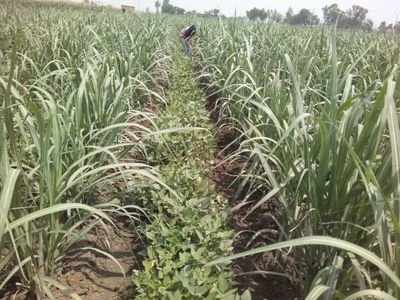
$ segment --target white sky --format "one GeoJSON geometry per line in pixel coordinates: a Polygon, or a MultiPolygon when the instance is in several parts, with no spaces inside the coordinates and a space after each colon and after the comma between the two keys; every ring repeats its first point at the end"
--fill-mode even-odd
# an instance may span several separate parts
{"type": "MultiPolygon", "coordinates": [[[[220,9],[221,13],[229,16],[233,16],[236,8],[237,16],[244,16],[246,11],[254,7],[269,9],[277,9],[280,13],[285,13],[291,6],[296,14],[300,9],[307,8],[322,18],[322,7],[329,4],[337,3],[341,9],[345,10],[349,8],[354,4],[362,6],[369,10],[367,17],[372,19],[377,27],[382,20],[388,23],[393,23],[400,20],[400,0],[310,0],[223,0],[170,0],[170,4],[184,8],[186,10],[195,10],[198,12],[203,12],[210,9],[216,8],[220,9]]],[[[95,1],[106,5],[110,4],[119,8],[120,4],[132,5],[142,11],[148,8],[152,11],[155,11],[155,0],[95,0],[95,1]]],[[[72,0],[77,2],[81,2],[84,0],[72,0]]]]}

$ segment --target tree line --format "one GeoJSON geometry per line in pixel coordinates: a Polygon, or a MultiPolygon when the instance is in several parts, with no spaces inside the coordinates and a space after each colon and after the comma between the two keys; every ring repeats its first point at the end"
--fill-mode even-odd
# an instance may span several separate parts
{"type": "MultiPolygon", "coordinates": [[[[323,23],[329,25],[335,25],[339,28],[346,29],[358,29],[366,31],[373,31],[373,20],[367,18],[368,11],[369,10],[359,5],[353,5],[349,10],[342,10],[337,3],[322,7],[323,17],[322,22],[317,15],[305,8],[301,9],[298,13],[294,13],[293,9],[289,7],[288,11],[284,15],[280,13],[275,9],[262,9],[254,7],[250,10],[246,11],[247,18],[251,20],[258,20],[277,23],[285,23],[293,25],[297,25],[314,26],[323,23]]],[[[160,7],[162,13],[181,15],[183,14],[196,15],[202,17],[214,17],[219,15],[219,9],[212,9],[201,14],[200,14],[195,11],[185,11],[185,9],[170,4],[169,0],[163,0],[161,5],[159,0],[154,3],[158,14],[160,7]]],[[[394,31],[400,33],[400,21],[394,24],[386,24],[386,22],[382,22],[378,28],[381,32],[394,31]]]]}
{"type": "MultiPolygon", "coordinates": [[[[336,3],[322,8],[323,14],[323,22],[328,25],[337,25],[338,28],[343,28],[347,29],[352,28],[362,29],[368,31],[373,29],[373,21],[367,18],[368,9],[358,5],[354,5],[349,9],[345,11],[340,9],[336,3]]],[[[307,9],[303,8],[296,14],[294,14],[293,9],[290,7],[284,16],[275,10],[254,8],[246,12],[247,17],[251,20],[255,20],[270,21],[280,23],[285,23],[295,25],[317,25],[321,23],[321,21],[318,16],[307,9]]]]}
{"type": "Polygon", "coordinates": [[[186,11],[186,10],[180,7],[172,5],[169,1],[170,0],[163,0],[162,4],[159,0],[158,0],[156,1],[155,2],[156,12],[159,13],[161,7],[161,12],[163,13],[177,15],[184,15],[182,14],[190,15],[194,15],[202,17],[214,17],[219,15],[219,9],[213,9],[206,11],[203,13],[199,13],[194,10],[190,11],[186,11]]]}
{"type": "MultiPolygon", "coordinates": [[[[360,29],[366,31],[372,31],[374,23],[371,19],[367,18],[368,11],[369,10],[359,5],[353,5],[349,10],[342,10],[335,2],[334,4],[325,6],[322,8],[323,16],[323,20],[321,21],[316,14],[312,13],[310,10],[303,8],[296,14],[294,14],[293,9],[289,8],[285,15],[280,14],[277,10],[254,8],[246,12],[246,16],[251,20],[258,20],[279,23],[285,23],[293,25],[305,25],[310,26],[322,23],[329,25],[335,25],[339,28],[346,29],[360,29]]],[[[400,33],[400,21],[394,24],[388,24],[388,26],[384,20],[377,29],[384,32],[389,31],[394,31],[400,33]]]]}

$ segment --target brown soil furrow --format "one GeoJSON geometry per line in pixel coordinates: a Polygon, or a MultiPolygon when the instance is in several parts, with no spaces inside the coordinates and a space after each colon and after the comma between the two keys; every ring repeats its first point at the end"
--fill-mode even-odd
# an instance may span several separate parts
{"type": "MultiPolygon", "coordinates": [[[[289,280],[285,277],[266,275],[242,275],[243,273],[255,271],[271,271],[283,273],[293,264],[287,261],[290,259],[281,255],[277,258],[273,253],[263,253],[257,255],[245,257],[234,261],[232,267],[234,274],[233,286],[241,293],[248,289],[251,293],[253,300],[275,300],[295,299],[298,293],[289,280]]],[[[228,199],[232,208],[242,203],[245,195],[240,195],[235,198],[238,181],[236,180],[244,167],[245,159],[237,159],[233,162],[226,159],[239,147],[235,140],[236,136],[234,128],[228,125],[223,125],[223,120],[219,120],[220,114],[217,95],[213,95],[208,98],[206,106],[210,113],[210,120],[218,126],[216,138],[217,145],[214,154],[214,167],[209,175],[210,179],[215,182],[219,192],[228,199]]],[[[229,224],[235,233],[234,254],[253,248],[270,244],[278,238],[278,229],[273,217],[279,209],[279,203],[275,200],[271,200],[257,209],[248,217],[244,218],[250,209],[252,202],[261,198],[264,194],[260,192],[252,195],[240,209],[231,212],[229,224]],[[255,232],[262,232],[254,238],[255,232]]]]}

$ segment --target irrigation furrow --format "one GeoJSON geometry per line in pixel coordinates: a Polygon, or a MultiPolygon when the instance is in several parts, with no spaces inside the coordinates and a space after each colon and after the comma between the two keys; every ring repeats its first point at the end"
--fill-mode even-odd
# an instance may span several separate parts
{"type": "MultiPolygon", "coordinates": [[[[232,125],[220,114],[221,102],[216,92],[211,90],[212,82],[206,84],[202,83],[204,87],[207,98],[206,108],[209,112],[210,118],[216,128],[216,145],[213,160],[214,164],[209,175],[210,179],[214,182],[220,195],[228,200],[230,209],[227,222],[234,232],[233,253],[237,254],[261,245],[265,245],[274,240],[279,229],[273,218],[278,218],[279,205],[276,201],[272,200],[257,209],[251,214],[247,216],[255,200],[264,194],[260,192],[249,195],[244,192],[238,192],[240,175],[247,174],[246,163],[249,159],[243,154],[237,155],[240,142],[237,137],[241,136],[232,125]]],[[[252,299],[295,299],[298,292],[284,272],[290,273],[293,263],[276,257],[271,254],[262,253],[257,255],[249,256],[232,261],[231,267],[233,274],[233,285],[244,300],[246,295],[252,299]],[[273,272],[282,274],[280,276],[273,276],[273,272]],[[269,273],[269,275],[261,275],[262,272],[269,273]]]]}
{"type": "Polygon", "coordinates": [[[147,245],[145,253],[144,270],[136,271],[133,279],[136,285],[137,299],[214,299],[225,296],[232,295],[234,291],[230,284],[231,273],[228,266],[222,267],[204,268],[205,264],[216,257],[229,254],[232,244],[232,232],[226,228],[226,199],[218,194],[214,185],[208,178],[208,171],[212,165],[214,143],[213,128],[210,124],[205,106],[205,98],[194,77],[192,67],[188,59],[177,53],[174,58],[175,64],[170,88],[166,95],[167,106],[157,117],[155,124],[161,131],[168,128],[169,132],[158,135],[151,143],[149,154],[153,165],[157,165],[158,170],[167,186],[149,190],[143,198],[152,212],[151,223],[146,226],[145,231],[147,245]]]}

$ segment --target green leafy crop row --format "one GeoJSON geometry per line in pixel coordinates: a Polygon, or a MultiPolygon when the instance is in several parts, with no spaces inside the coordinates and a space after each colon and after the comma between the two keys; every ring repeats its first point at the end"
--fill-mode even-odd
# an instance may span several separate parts
{"type": "Polygon", "coordinates": [[[133,278],[138,294],[137,299],[215,299],[233,295],[235,290],[231,288],[229,281],[231,274],[228,267],[203,267],[212,259],[230,252],[232,243],[232,232],[226,229],[227,212],[225,211],[226,199],[218,195],[214,185],[209,182],[207,173],[212,157],[213,137],[204,107],[203,97],[191,75],[191,70],[187,61],[180,57],[176,57],[176,64],[170,90],[167,95],[168,106],[158,117],[155,123],[158,128],[175,128],[176,132],[164,134],[153,142],[153,149],[149,152],[155,154],[154,159],[165,163],[157,168],[164,181],[176,194],[164,188],[151,193],[151,204],[153,211],[151,224],[144,229],[148,245],[145,252],[144,270],[136,271],[133,278]],[[179,131],[179,128],[193,128],[188,131],[179,131]]]}

